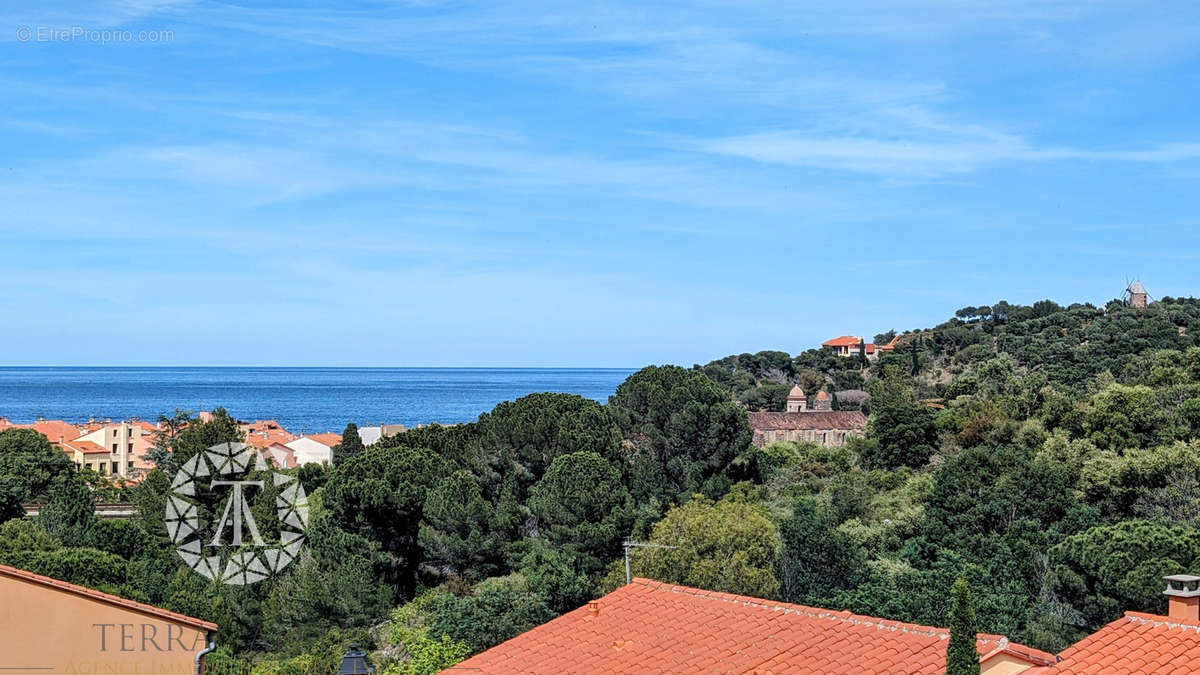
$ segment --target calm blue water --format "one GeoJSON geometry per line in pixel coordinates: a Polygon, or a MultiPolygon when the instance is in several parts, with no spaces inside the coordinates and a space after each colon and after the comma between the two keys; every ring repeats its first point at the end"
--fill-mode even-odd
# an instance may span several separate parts
{"type": "Polygon", "coordinates": [[[242,420],[274,419],[294,433],[341,431],[350,420],[362,425],[397,423],[413,426],[419,423],[472,421],[500,402],[543,391],[574,393],[604,402],[633,370],[619,369],[344,368],[168,368],[0,367],[0,415],[20,424],[40,417],[78,422],[91,418],[116,420],[137,417],[153,421],[161,413],[170,414],[176,408],[195,411],[223,406],[234,416],[242,420]]]}

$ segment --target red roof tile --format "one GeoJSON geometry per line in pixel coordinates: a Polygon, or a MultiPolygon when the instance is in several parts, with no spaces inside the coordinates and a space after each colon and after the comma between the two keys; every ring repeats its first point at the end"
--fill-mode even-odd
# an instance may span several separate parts
{"type": "MultiPolygon", "coordinates": [[[[944,672],[948,630],[897,622],[834,611],[673,585],[646,579],[635,579],[631,584],[467,660],[443,672],[448,673],[531,674],[590,673],[808,673],[825,675],[875,673],[935,674],[944,672]]],[[[1009,649],[1038,665],[1052,663],[1050,655],[1011,643],[999,636],[980,635],[977,647],[982,656],[1009,649]]]]}
{"type": "Polygon", "coordinates": [[[859,411],[805,411],[801,412],[752,412],[748,414],[751,428],[756,431],[783,430],[863,429],[868,419],[859,411]]]}
{"type": "Polygon", "coordinates": [[[262,420],[238,425],[245,435],[245,442],[249,445],[260,449],[269,447],[274,444],[282,444],[294,440],[298,437],[284,429],[274,420],[262,420]]]}
{"type": "Polygon", "coordinates": [[[1200,671],[1200,623],[1135,612],[1126,612],[1124,617],[1110,623],[1058,654],[1059,662],[1051,666],[1025,671],[1030,675],[1050,675],[1103,673],[1107,675],[1124,675],[1160,673],[1195,673],[1200,671]]]}
{"type": "Polygon", "coordinates": [[[78,450],[85,455],[92,454],[102,454],[107,455],[111,454],[109,450],[91,441],[69,441],[61,444],[62,447],[73,451],[78,450]]]}
{"type": "Polygon", "coordinates": [[[341,443],[341,434],[331,433],[322,433],[320,434],[310,434],[305,437],[307,437],[329,447],[332,447],[341,443]]]}
{"type": "Polygon", "coordinates": [[[215,631],[219,629],[217,624],[174,612],[151,605],[131,600],[28,571],[0,564],[0,575],[24,580],[45,586],[55,588],[102,602],[132,610],[206,631],[215,631]]]}
{"type": "Polygon", "coordinates": [[[73,425],[60,420],[39,420],[31,424],[25,424],[11,425],[15,428],[30,428],[46,436],[51,442],[55,443],[65,440],[72,440],[82,435],[81,430],[73,425]]]}
{"type": "Polygon", "coordinates": [[[861,337],[847,335],[822,342],[822,347],[856,347],[863,341],[861,337]]]}

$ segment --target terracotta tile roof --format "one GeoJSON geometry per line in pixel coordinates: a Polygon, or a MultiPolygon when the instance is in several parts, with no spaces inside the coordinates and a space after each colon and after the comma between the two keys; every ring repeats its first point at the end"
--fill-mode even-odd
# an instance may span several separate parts
{"type": "Polygon", "coordinates": [[[217,624],[124,598],[13,567],[0,564],[0,575],[23,580],[62,590],[112,605],[139,612],[206,631],[215,631],[219,629],[217,624]]]}
{"type": "Polygon", "coordinates": [[[247,444],[257,448],[266,448],[277,443],[282,444],[297,439],[296,435],[285,430],[274,420],[263,420],[238,425],[245,435],[247,444]]]}
{"type": "Polygon", "coordinates": [[[1162,673],[1180,675],[1200,672],[1200,623],[1135,612],[1126,612],[1124,617],[1109,624],[1058,654],[1060,662],[1048,667],[1029,669],[1026,673],[1030,675],[1092,674],[1123,675],[1162,673]]]}
{"type": "Polygon", "coordinates": [[[864,348],[866,354],[873,354],[876,349],[876,345],[873,343],[865,343],[864,348]]]}
{"type": "MultiPolygon", "coordinates": [[[[931,674],[944,672],[948,630],[902,623],[853,614],[672,585],[646,579],[635,579],[632,583],[442,672],[503,674],[620,673],[789,673],[821,675],[877,673],[931,674]]],[[[1050,655],[1009,644],[1005,637],[980,635],[977,646],[982,656],[1013,647],[1015,653],[1028,651],[1031,662],[1040,665],[1053,662],[1050,655]]]]}
{"type": "Polygon", "coordinates": [[[794,430],[851,429],[865,429],[867,418],[859,411],[808,411],[806,412],[749,412],[750,425],[754,431],[794,430]]]}
{"type": "Polygon", "coordinates": [[[62,440],[72,440],[82,435],[82,431],[77,427],[60,420],[39,420],[31,424],[23,424],[11,425],[15,428],[27,428],[32,429],[46,436],[51,442],[56,443],[62,440]]]}
{"type": "Polygon", "coordinates": [[[861,337],[845,335],[821,343],[823,347],[856,347],[863,341],[861,337]]]}
{"type": "Polygon", "coordinates": [[[72,450],[78,450],[85,455],[92,454],[101,454],[108,455],[112,454],[109,450],[91,441],[68,441],[61,444],[62,447],[72,450]]]}
{"type": "Polygon", "coordinates": [[[341,434],[331,433],[323,433],[321,434],[312,434],[305,436],[307,437],[329,447],[332,447],[341,443],[341,434]]]}
{"type": "Polygon", "coordinates": [[[888,344],[879,347],[880,350],[889,351],[893,351],[897,345],[900,336],[896,335],[890,340],[888,344]]]}

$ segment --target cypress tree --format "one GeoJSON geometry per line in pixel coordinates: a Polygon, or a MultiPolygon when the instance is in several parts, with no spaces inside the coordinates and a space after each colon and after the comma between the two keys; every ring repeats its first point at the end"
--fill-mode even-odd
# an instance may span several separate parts
{"type": "Polygon", "coordinates": [[[333,461],[335,465],[355,456],[366,449],[359,434],[357,426],[354,422],[350,422],[347,426],[342,435],[342,439],[340,443],[332,449],[333,453],[333,461]]]}
{"type": "Polygon", "coordinates": [[[947,648],[946,675],[980,675],[980,665],[976,648],[977,634],[976,616],[971,602],[970,593],[966,579],[960,576],[954,583],[952,593],[952,601],[949,617],[950,634],[947,648]]]}

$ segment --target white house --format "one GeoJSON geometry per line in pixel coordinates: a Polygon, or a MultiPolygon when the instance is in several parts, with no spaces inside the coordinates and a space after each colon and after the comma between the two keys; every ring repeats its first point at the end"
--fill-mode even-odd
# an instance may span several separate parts
{"type": "MultiPolygon", "coordinates": [[[[338,443],[329,441],[333,439],[319,438],[312,436],[303,436],[284,444],[293,454],[297,466],[310,463],[321,463],[328,464],[332,463],[332,446],[338,443]]],[[[321,436],[333,436],[330,434],[322,434],[321,436]]]]}

